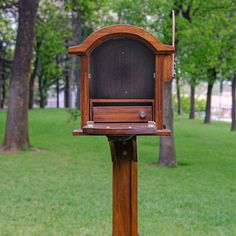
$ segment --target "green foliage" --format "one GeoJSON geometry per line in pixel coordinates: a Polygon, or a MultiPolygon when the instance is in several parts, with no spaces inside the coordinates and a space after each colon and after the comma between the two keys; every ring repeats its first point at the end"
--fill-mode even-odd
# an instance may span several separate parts
{"type": "Polygon", "coordinates": [[[0,93],[0,98],[6,97],[7,99],[11,73],[12,70],[11,65],[13,58],[14,50],[15,46],[16,32],[16,27],[17,23],[16,21],[17,9],[16,5],[17,5],[15,0],[11,0],[7,1],[0,0],[0,66],[0,93]],[[2,91],[4,90],[1,87],[1,86],[3,86],[5,91],[5,95],[2,91]]]}
{"type": "MultiPolygon", "coordinates": [[[[77,44],[96,28],[100,18],[99,17],[102,12],[98,10],[103,7],[105,0],[92,1],[76,0],[68,1],[58,4],[57,3],[47,0],[41,2],[38,15],[36,27],[35,57],[38,57],[39,61],[37,72],[37,76],[39,79],[39,85],[41,96],[47,97],[48,90],[53,87],[58,80],[59,82],[59,87],[63,90],[65,86],[66,74],[69,75],[70,62],[68,55],[67,47],[73,45],[73,43],[77,42],[77,44]],[[73,29],[72,20],[75,14],[75,21],[78,22],[77,29],[73,29]],[[80,39],[73,42],[72,37],[80,39]],[[74,30],[76,31],[74,36],[74,30]]],[[[74,84],[76,81],[72,81],[74,84]]]]}
{"type": "Polygon", "coordinates": [[[129,0],[112,0],[111,3],[111,8],[112,12],[118,14],[112,19],[114,20],[108,23],[117,23],[130,24],[138,26],[143,28],[151,32],[156,36],[164,43],[170,43],[171,39],[171,19],[169,15],[172,9],[171,1],[166,1],[164,4],[163,1],[157,0],[144,0],[146,1],[138,0],[133,1],[129,0]]]}
{"type": "MultiPolygon", "coordinates": [[[[227,61],[228,56],[235,54],[235,44],[232,36],[236,22],[235,13],[232,0],[219,1],[215,0],[208,1],[187,1],[187,7],[189,8],[189,12],[183,10],[178,14],[177,21],[177,55],[179,62],[178,64],[180,76],[188,80],[190,84],[196,85],[200,80],[206,80],[211,83],[212,83],[219,78],[215,75],[222,73],[222,68],[227,65],[222,63],[223,61],[227,61]],[[227,49],[226,45],[230,45],[227,49]],[[213,74],[212,71],[216,71],[213,74]]],[[[228,68],[234,69],[233,63],[227,63],[228,68]]],[[[226,74],[223,74],[225,80],[227,78],[226,74]]]]}
{"type": "MultiPolygon", "coordinates": [[[[182,96],[181,98],[181,102],[183,111],[185,114],[189,114],[190,110],[190,97],[186,96],[182,96]]],[[[203,99],[199,99],[195,98],[195,112],[201,112],[205,111],[205,100],[203,99]]],[[[174,96],[174,106],[176,113],[177,111],[177,98],[178,97],[174,96]]]]}
{"type": "Polygon", "coordinates": [[[214,0],[205,1],[195,0],[197,1],[188,0],[184,1],[180,0],[169,1],[148,0],[142,1],[138,0],[134,1],[126,0],[113,0],[111,8],[118,15],[114,22],[133,24],[145,28],[153,33],[164,43],[171,44],[171,11],[175,9],[176,19],[176,45],[177,73],[179,77],[187,81],[189,84],[196,85],[203,80],[213,83],[218,79],[219,74],[226,79],[231,76],[235,71],[236,44],[235,41],[236,13],[233,0],[226,0],[222,1],[214,0]]]}
{"type": "MultiPolygon", "coordinates": [[[[73,137],[70,132],[79,126],[79,122],[66,123],[68,114],[66,110],[52,109],[37,109],[29,113],[30,130],[31,140],[35,150],[11,154],[0,154],[0,203],[0,235],[32,235],[36,236],[53,235],[66,236],[70,235],[107,236],[111,235],[112,220],[111,216],[112,166],[109,145],[105,137],[73,137]]],[[[161,235],[166,236],[178,236],[188,235],[195,236],[220,235],[235,236],[236,226],[235,206],[236,202],[235,169],[236,162],[235,155],[235,142],[236,134],[228,131],[230,124],[221,122],[213,122],[211,126],[204,126],[201,120],[193,120],[177,117],[175,121],[175,136],[177,147],[177,168],[158,168],[152,163],[156,163],[156,159],[158,148],[158,137],[138,137],[139,165],[139,231],[142,235],[151,236],[161,235]]],[[[5,113],[0,113],[0,131],[4,130],[5,113]]],[[[4,132],[0,132],[1,139],[4,132]]]]}
{"type": "Polygon", "coordinates": [[[69,115],[68,121],[71,122],[73,121],[74,122],[78,120],[80,116],[80,110],[76,109],[68,109],[67,111],[69,115]]]}
{"type": "Polygon", "coordinates": [[[109,0],[65,0],[65,9],[71,14],[69,15],[76,14],[81,27],[80,29],[82,38],[84,38],[88,36],[93,30],[97,29],[103,25],[104,25],[104,22],[103,22],[106,18],[108,11],[108,4],[109,0]]]}
{"type": "Polygon", "coordinates": [[[62,63],[65,59],[65,55],[67,55],[67,51],[65,45],[65,39],[69,34],[69,29],[67,28],[66,13],[63,13],[61,8],[50,1],[44,1],[40,6],[36,26],[35,57],[38,57],[39,64],[37,74],[40,79],[43,92],[44,96],[46,96],[49,88],[54,84],[56,80],[61,78],[65,69],[62,63]]]}
{"type": "MultiPolygon", "coordinates": [[[[197,0],[167,0],[165,1],[157,0],[77,0],[53,1],[45,0],[40,2],[39,10],[36,25],[36,36],[34,58],[39,57],[39,64],[37,70],[37,78],[41,77],[44,97],[50,88],[60,79],[60,88],[64,89],[65,74],[70,66],[70,61],[68,58],[66,47],[72,44],[72,39],[76,34],[78,44],[92,32],[102,26],[114,23],[124,23],[136,25],[142,27],[151,32],[160,39],[163,43],[171,44],[171,11],[175,9],[176,19],[176,45],[177,73],[178,77],[195,86],[202,81],[206,81],[213,82],[219,78],[222,80],[231,79],[235,73],[236,53],[235,33],[236,29],[236,17],[235,2],[232,0],[226,0],[222,1],[214,0],[203,1],[197,0]],[[75,14],[78,25],[76,29],[73,29],[71,20],[75,14]]],[[[0,41],[4,41],[5,51],[10,58],[13,55],[17,24],[17,11],[18,3],[14,0],[0,1],[0,41]]]]}

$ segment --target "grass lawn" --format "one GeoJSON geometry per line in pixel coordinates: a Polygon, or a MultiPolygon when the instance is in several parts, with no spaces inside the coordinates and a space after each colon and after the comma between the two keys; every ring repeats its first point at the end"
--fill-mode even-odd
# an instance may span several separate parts
{"type": "MultiPolygon", "coordinates": [[[[34,151],[27,150],[13,154],[0,154],[0,236],[76,236],[111,236],[111,159],[108,144],[105,137],[72,137],[71,130],[80,126],[75,122],[67,123],[68,115],[65,110],[49,109],[42,110],[38,109],[30,112],[30,138],[33,146],[39,148],[34,151]]],[[[236,235],[236,133],[229,132],[230,124],[218,122],[214,122],[209,125],[204,125],[201,120],[192,121],[185,118],[175,117],[175,131],[178,168],[158,168],[152,164],[158,160],[158,137],[138,137],[139,167],[139,231],[142,236],[202,236],[207,235],[232,236],[236,235]]],[[[2,140],[5,121],[5,113],[0,112],[0,139],[2,140]]]]}

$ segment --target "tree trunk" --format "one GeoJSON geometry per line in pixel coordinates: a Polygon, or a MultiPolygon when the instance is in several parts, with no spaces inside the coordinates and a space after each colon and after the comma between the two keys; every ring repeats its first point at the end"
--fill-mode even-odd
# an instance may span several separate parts
{"type": "MultiPolygon", "coordinates": [[[[33,109],[34,101],[34,88],[35,80],[37,72],[38,66],[38,54],[36,50],[36,57],[34,63],[34,68],[30,78],[29,93],[29,109],[33,109]]],[[[38,50],[38,47],[35,49],[38,50]]]]}
{"type": "Polygon", "coordinates": [[[3,100],[3,87],[0,82],[0,109],[3,109],[4,105],[3,100]]]}
{"type": "MultiPolygon", "coordinates": [[[[76,79],[76,69],[77,57],[76,55],[72,55],[71,58],[70,70],[69,74],[68,87],[68,102],[69,108],[72,108],[72,87],[73,83],[76,79]]],[[[74,5],[72,11],[72,17],[71,21],[72,27],[72,45],[77,45],[77,9],[76,5],[74,5]]]]}
{"type": "MultiPolygon", "coordinates": [[[[77,74],[76,79],[77,85],[76,102],[76,106],[79,110],[80,108],[80,57],[77,57],[77,74]]],[[[77,38],[78,38],[77,42],[78,44],[81,43],[82,39],[82,20],[80,16],[81,15],[79,12],[77,19],[78,17],[77,22],[77,38]]]]}
{"type": "Polygon", "coordinates": [[[235,74],[233,79],[232,82],[232,105],[231,114],[232,118],[231,127],[231,131],[236,131],[236,74],[235,74]]]}
{"type": "Polygon", "coordinates": [[[34,101],[34,84],[35,78],[33,74],[33,72],[30,78],[29,93],[29,103],[28,107],[29,109],[33,109],[34,101]]]}
{"type": "Polygon", "coordinates": [[[74,80],[75,82],[75,73],[74,75],[75,71],[76,57],[75,55],[72,55],[70,68],[70,73],[68,81],[68,107],[71,108],[72,108],[72,86],[74,80]]]}
{"type": "Polygon", "coordinates": [[[4,84],[0,85],[0,94],[1,92],[0,97],[0,109],[3,109],[4,107],[5,100],[6,94],[6,90],[5,86],[4,79],[3,80],[2,79],[3,83],[4,84]]]}
{"type": "Polygon", "coordinates": [[[219,102],[219,107],[218,118],[220,121],[221,117],[222,106],[222,102],[223,88],[223,79],[220,79],[220,86],[219,91],[220,89],[219,102]]]}
{"type": "Polygon", "coordinates": [[[205,116],[204,123],[207,124],[211,122],[211,103],[212,91],[214,83],[208,82],[207,94],[207,98],[205,112],[205,116]]]}
{"type": "Polygon", "coordinates": [[[163,103],[164,109],[164,123],[166,126],[166,128],[170,129],[172,132],[171,136],[167,137],[161,136],[160,139],[160,149],[158,165],[164,167],[171,167],[176,165],[176,156],[174,140],[173,119],[172,95],[172,81],[169,81],[164,83],[164,105],[163,103]]]}
{"type": "Polygon", "coordinates": [[[67,70],[65,73],[65,80],[64,95],[64,107],[68,108],[69,107],[68,94],[68,82],[69,78],[67,70]]]}
{"type": "Polygon", "coordinates": [[[0,42],[0,108],[1,110],[4,106],[3,92],[4,76],[4,69],[3,54],[3,44],[1,40],[0,42]]]}
{"type": "Polygon", "coordinates": [[[43,85],[42,84],[43,76],[44,75],[40,74],[39,79],[39,88],[38,86],[39,92],[39,99],[40,97],[39,104],[40,108],[44,108],[45,106],[45,97],[43,93],[43,85]]]}
{"type": "Polygon", "coordinates": [[[189,118],[191,119],[195,119],[195,86],[191,84],[190,87],[190,111],[189,118]]]}
{"type": "Polygon", "coordinates": [[[182,107],[181,97],[180,92],[179,77],[176,76],[176,83],[177,97],[177,111],[178,115],[182,115],[183,112],[182,107]]]}
{"type": "MultiPolygon", "coordinates": [[[[60,89],[59,76],[56,78],[56,95],[57,101],[56,99],[57,103],[57,108],[59,108],[59,101],[60,89]]],[[[58,55],[56,58],[57,67],[60,67],[60,61],[58,55]]]]}
{"type": "Polygon", "coordinates": [[[6,97],[6,87],[5,83],[3,83],[2,88],[3,99],[2,102],[2,106],[4,109],[4,105],[6,97]]]}
{"type": "Polygon", "coordinates": [[[60,94],[59,87],[59,78],[57,78],[56,81],[56,90],[57,104],[57,108],[59,108],[59,92],[60,94]]]}
{"type": "Polygon", "coordinates": [[[34,27],[37,9],[39,0],[19,0],[19,15],[17,35],[15,53],[14,57],[12,75],[10,83],[9,102],[8,104],[7,121],[3,147],[0,149],[8,151],[14,151],[23,149],[31,146],[30,144],[28,132],[28,109],[29,87],[30,71],[30,67],[32,56],[33,43],[34,33],[34,27]]]}

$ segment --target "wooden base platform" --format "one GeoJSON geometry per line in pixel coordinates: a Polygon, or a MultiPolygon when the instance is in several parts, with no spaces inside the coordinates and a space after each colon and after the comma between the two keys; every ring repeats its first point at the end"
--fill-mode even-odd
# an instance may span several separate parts
{"type": "Polygon", "coordinates": [[[164,129],[158,130],[155,125],[153,126],[147,123],[95,123],[92,125],[86,125],[81,128],[83,129],[77,129],[73,131],[73,135],[75,136],[86,135],[113,135],[117,136],[121,135],[145,135],[166,136],[170,136],[171,132],[169,129],[164,129]]]}

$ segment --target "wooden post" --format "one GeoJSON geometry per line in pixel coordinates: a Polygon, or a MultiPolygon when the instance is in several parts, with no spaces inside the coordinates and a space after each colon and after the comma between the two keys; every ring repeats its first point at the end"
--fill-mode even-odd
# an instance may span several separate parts
{"type": "Polygon", "coordinates": [[[108,137],[112,156],[113,166],[113,231],[113,236],[138,236],[138,219],[137,186],[137,172],[138,168],[137,164],[137,151],[136,136],[125,136],[123,137],[115,136],[108,137]]]}

